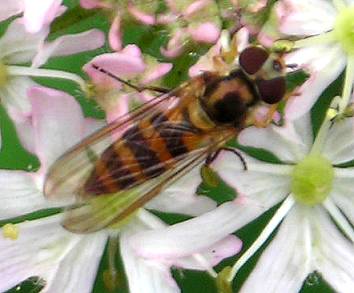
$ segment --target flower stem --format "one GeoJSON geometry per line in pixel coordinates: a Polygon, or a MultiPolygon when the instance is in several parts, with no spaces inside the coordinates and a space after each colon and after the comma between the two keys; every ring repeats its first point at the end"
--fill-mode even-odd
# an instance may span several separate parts
{"type": "Polygon", "coordinates": [[[114,236],[110,238],[108,244],[108,259],[109,271],[111,279],[113,282],[116,281],[117,277],[117,272],[116,265],[115,261],[118,248],[119,244],[118,237],[116,236],[114,236]]]}
{"type": "Polygon", "coordinates": [[[267,225],[263,230],[256,240],[237,261],[232,268],[228,280],[230,283],[234,278],[239,270],[254,254],[264,243],[269,237],[293,206],[295,202],[294,198],[290,194],[281,205],[267,225]]]}
{"type": "Polygon", "coordinates": [[[40,68],[36,68],[21,66],[16,66],[10,65],[12,66],[7,66],[8,73],[9,75],[18,76],[28,76],[41,77],[58,78],[70,80],[78,84],[82,90],[86,93],[87,91],[87,86],[85,80],[83,79],[79,76],[75,74],[67,72],[56,70],[44,69],[40,68]]]}
{"type": "Polygon", "coordinates": [[[353,229],[336,205],[334,204],[330,198],[328,198],[323,204],[331,216],[337,224],[342,230],[349,239],[354,243],[354,231],[353,229]]]}

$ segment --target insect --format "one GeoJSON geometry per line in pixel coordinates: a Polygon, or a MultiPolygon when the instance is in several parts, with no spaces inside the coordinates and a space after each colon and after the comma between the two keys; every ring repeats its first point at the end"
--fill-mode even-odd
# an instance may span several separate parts
{"type": "Polygon", "coordinates": [[[67,211],[63,224],[68,230],[78,233],[87,233],[114,226],[121,223],[172,183],[195,167],[211,161],[228,140],[236,137],[241,130],[250,125],[266,126],[278,103],[286,97],[285,65],[280,54],[272,53],[259,46],[250,46],[239,53],[238,66],[228,72],[204,72],[169,92],[160,95],[129,114],[118,119],[85,139],[66,153],[52,166],[47,175],[44,191],[47,198],[60,198],[72,193],[76,195],[77,203],[67,211]],[[259,121],[255,118],[256,108],[264,104],[270,106],[267,120],[259,121]]]}

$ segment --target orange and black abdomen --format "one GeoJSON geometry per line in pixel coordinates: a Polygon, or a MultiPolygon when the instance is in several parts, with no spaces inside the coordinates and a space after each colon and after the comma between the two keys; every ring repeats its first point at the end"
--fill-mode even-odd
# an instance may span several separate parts
{"type": "Polygon", "coordinates": [[[175,163],[183,158],[185,154],[196,148],[199,141],[197,132],[198,131],[181,118],[180,121],[170,121],[168,116],[162,113],[159,113],[151,117],[146,118],[128,129],[124,132],[121,138],[107,148],[97,162],[93,171],[84,186],[84,192],[95,195],[112,193],[133,187],[147,180],[160,175],[167,170],[175,165],[175,163]]]}

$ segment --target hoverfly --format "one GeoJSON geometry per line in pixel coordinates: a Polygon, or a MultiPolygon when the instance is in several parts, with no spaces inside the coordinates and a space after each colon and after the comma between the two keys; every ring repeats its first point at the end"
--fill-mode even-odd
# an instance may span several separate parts
{"type": "Polygon", "coordinates": [[[277,104],[286,97],[285,65],[282,59],[282,54],[271,53],[261,46],[250,46],[239,53],[238,66],[226,73],[214,72],[204,72],[169,92],[158,96],[128,115],[122,117],[94,133],[67,152],[52,166],[47,175],[44,191],[48,198],[59,198],[69,194],[76,194],[78,203],[68,210],[63,224],[68,230],[78,233],[88,233],[119,224],[176,180],[186,174],[193,168],[200,165],[220,150],[228,140],[236,137],[241,130],[250,125],[258,125],[254,116],[257,108],[264,103],[274,110],[277,104]],[[119,138],[115,138],[118,132],[119,138]]]}

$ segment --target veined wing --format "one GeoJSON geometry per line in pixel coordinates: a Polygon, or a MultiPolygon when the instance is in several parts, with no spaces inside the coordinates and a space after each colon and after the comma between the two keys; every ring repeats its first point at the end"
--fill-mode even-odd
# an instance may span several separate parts
{"type": "Polygon", "coordinates": [[[144,118],[153,116],[160,112],[173,111],[173,105],[178,102],[179,97],[173,96],[173,91],[169,94],[160,96],[144,104],[143,106],[132,112],[119,118],[113,122],[99,130],[80,142],[58,159],[48,171],[44,188],[44,194],[49,198],[58,198],[78,195],[82,188],[102,154],[116,139],[116,137],[120,135],[130,127],[135,125],[144,118]]]}
{"type": "Polygon", "coordinates": [[[190,170],[203,163],[208,155],[217,149],[233,136],[231,132],[226,132],[218,137],[220,138],[214,141],[211,145],[205,146],[189,153],[184,159],[179,161],[174,168],[168,170],[157,177],[148,180],[141,184],[129,189],[123,190],[111,195],[107,195],[90,199],[85,203],[68,210],[63,225],[67,229],[76,233],[89,233],[111,226],[117,228],[133,215],[139,208],[143,206],[150,200],[159,194],[164,189],[190,171],[190,170]]]}

